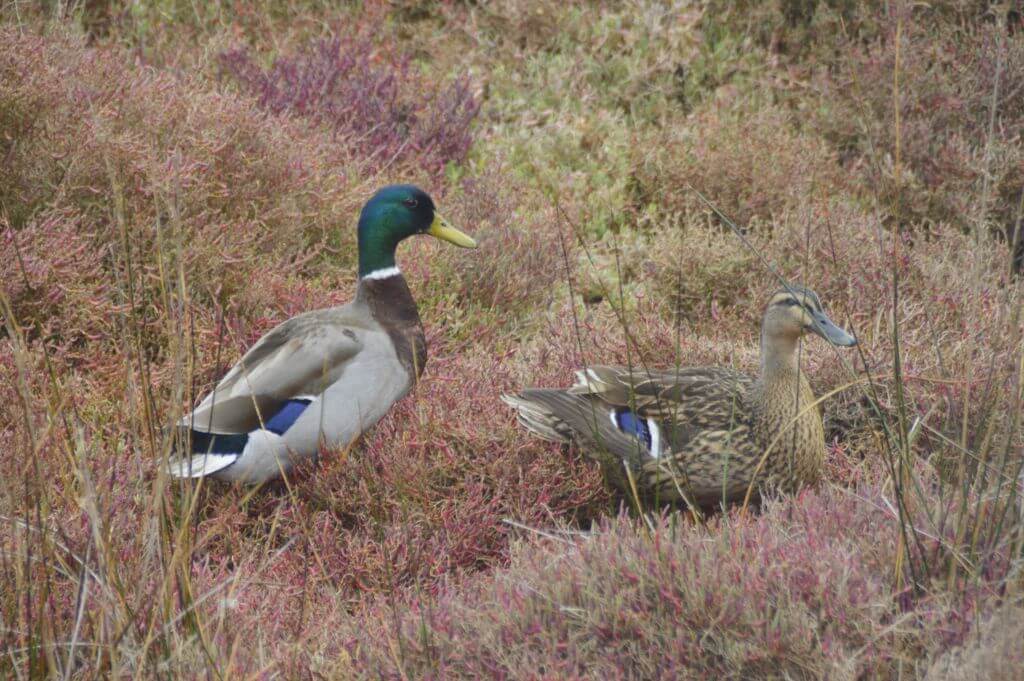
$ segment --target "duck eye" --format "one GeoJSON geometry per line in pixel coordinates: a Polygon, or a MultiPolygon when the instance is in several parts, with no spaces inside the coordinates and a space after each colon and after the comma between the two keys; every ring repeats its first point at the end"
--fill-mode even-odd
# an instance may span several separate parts
{"type": "Polygon", "coordinates": [[[418,206],[418,201],[414,198],[410,198],[403,199],[403,203],[407,208],[413,209],[418,206]]]}

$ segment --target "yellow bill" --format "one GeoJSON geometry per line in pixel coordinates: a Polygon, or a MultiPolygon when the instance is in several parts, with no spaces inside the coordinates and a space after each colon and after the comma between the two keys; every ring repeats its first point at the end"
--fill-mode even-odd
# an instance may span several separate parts
{"type": "Polygon", "coordinates": [[[435,217],[430,227],[427,232],[431,236],[463,248],[476,248],[477,245],[474,239],[451,225],[439,213],[435,213],[435,217]]]}

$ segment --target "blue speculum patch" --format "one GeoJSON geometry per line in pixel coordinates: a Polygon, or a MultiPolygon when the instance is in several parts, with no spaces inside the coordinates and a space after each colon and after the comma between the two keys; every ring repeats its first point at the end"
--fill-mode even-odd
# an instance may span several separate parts
{"type": "Polygon", "coordinates": [[[311,401],[307,399],[294,399],[288,401],[269,419],[265,423],[265,429],[275,433],[282,436],[295,422],[299,418],[311,401]]]}
{"type": "MultiPolygon", "coordinates": [[[[196,454],[241,454],[245,448],[249,438],[249,433],[225,434],[216,434],[195,430],[191,430],[192,452],[196,454]]],[[[286,401],[271,418],[265,422],[265,429],[280,435],[284,434],[295,422],[312,401],[307,399],[295,399],[286,401]]]]}
{"type": "Polygon", "coordinates": [[[637,437],[644,442],[649,451],[652,447],[652,436],[650,428],[645,419],[635,414],[627,408],[619,408],[613,414],[613,419],[616,426],[623,432],[637,437]]]}

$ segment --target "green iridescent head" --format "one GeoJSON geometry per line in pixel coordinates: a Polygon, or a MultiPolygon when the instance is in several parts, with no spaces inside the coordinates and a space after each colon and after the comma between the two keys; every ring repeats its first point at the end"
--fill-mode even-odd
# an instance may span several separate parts
{"type": "Polygon", "coordinates": [[[390,271],[395,267],[395,252],[399,243],[409,237],[420,234],[427,234],[464,248],[476,248],[476,243],[472,238],[450,225],[437,211],[433,200],[426,192],[412,185],[388,185],[377,191],[362,209],[358,225],[359,278],[390,271]]]}

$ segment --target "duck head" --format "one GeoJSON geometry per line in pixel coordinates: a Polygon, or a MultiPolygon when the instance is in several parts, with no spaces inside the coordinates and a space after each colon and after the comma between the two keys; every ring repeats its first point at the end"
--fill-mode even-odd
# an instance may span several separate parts
{"type": "Polygon", "coordinates": [[[799,286],[791,285],[774,294],[766,310],[762,326],[764,338],[795,342],[801,336],[809,332],[820,336],[834,345],[845,347],[856,345],[857,341],[851,334],[836,325],[824,311],[820,298],[812,290],[799,286]]]}
{"type": "Polygon", "coordinates": [[[395,252],[399,243],[405,239],[420,234],[426,234],[464,248],[476,248],[476,241],[448,223],[437,210],[433,200],[425,191],[412,185],[388,185],[377,191],[363,207],[358,224],[359,278],[387,276],[397,272],[395,264],[395,252]]]}

